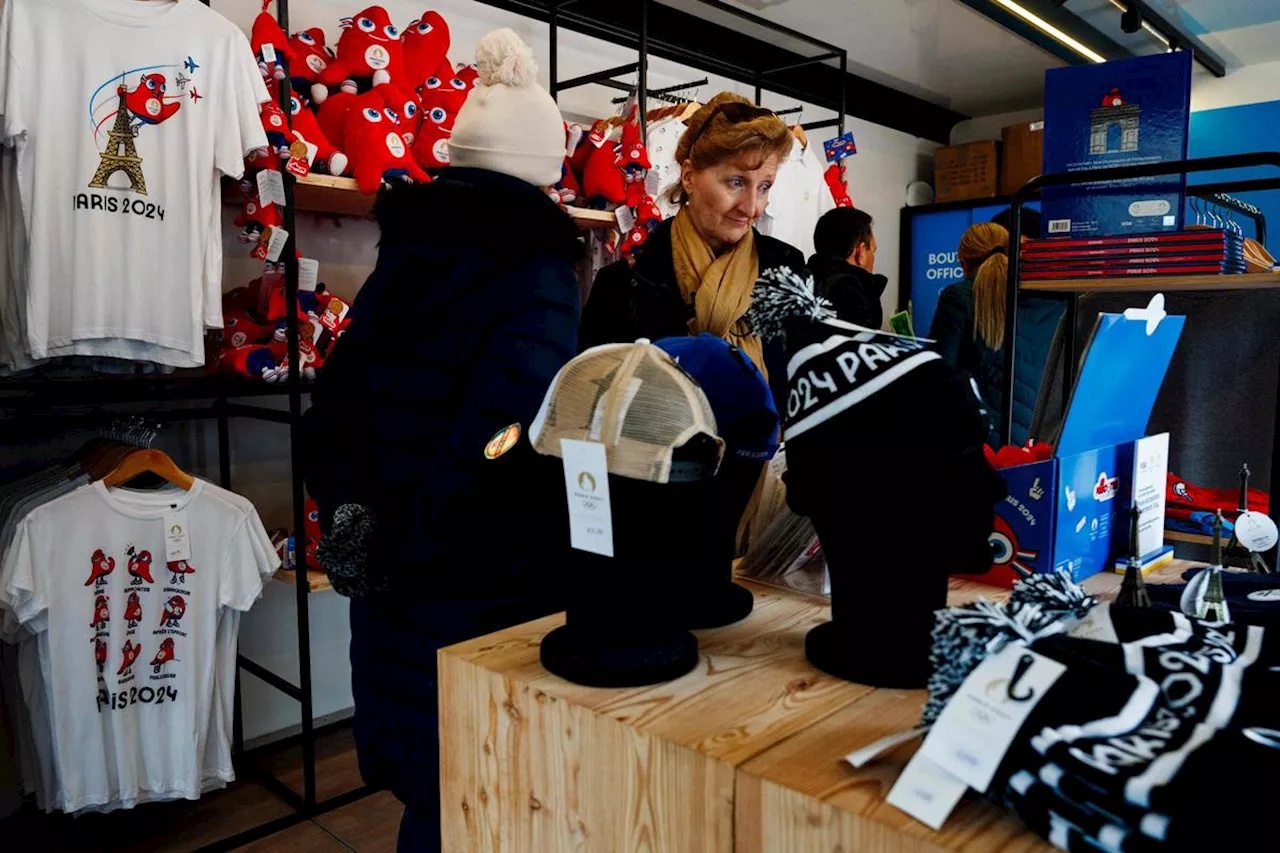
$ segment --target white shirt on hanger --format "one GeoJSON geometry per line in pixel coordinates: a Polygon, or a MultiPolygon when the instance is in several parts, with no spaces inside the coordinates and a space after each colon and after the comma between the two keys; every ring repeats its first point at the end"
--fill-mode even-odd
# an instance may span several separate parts
{"type": "Polygon", "coordinates": [[[756,224],[761,233],[783,241],[800,250],[807,260],[814,254],[814,231],[820,216],[837,207],[824,178],[827,166],[817,152],[823,146],[812,143],[806,147],[793,137],[793,145],[788,155],[781,164],[764,214],[756,224]]]}
{"type": "Polygon", "coordinates": [[[657,174],[656,183],[657,191],[653,196],[665,220],[675,216],[680,209],[669,200],[669,192],[681,179],[681,166],[675,159],[678,143],[687,128],[686,124],[673,116],[648,127],[648,143],[647,147],[653,172],[657,174]]]}
{"type": "Polygon", "coordinates": [[[131,805],[151,799],[198,798],[211,778],[230,778],[228,690],[234,680],[235,634],[221,618],[226,609],[246,611],[261,594],[263,581],[279,563],[259,519],[247,502],[198,479],[192,489],[142,493],[91,484],[37,508],[22,521],[1,573],[18,621],[37,636],[48,709],[57,807],[65,811],[131,805]],[[189,559],[166,561],[174,523],[185,526],[189,559]]]}
{"type": "Polygon", "coordinates": [[[0,12],[0,139],[16,146],[18,180],[27,239],[26,328],[31,357],[94,353],[93,340],[120,339],[152,346],[151,358],[176,366],[202,366],[204,327],[221,325],[220,175],[240,177],[246,151],[266,145],[257,106],[268,97],[244,34],[235,25],[196,0],[159,3],[134,0],[8,0],[0,12]]]}

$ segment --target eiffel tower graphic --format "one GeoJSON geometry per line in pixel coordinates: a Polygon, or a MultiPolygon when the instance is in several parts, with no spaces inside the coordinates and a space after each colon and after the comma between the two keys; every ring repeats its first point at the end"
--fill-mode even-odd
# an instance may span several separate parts
{"type": "Polygon", "coordinates": [[[94,177],[88,185],[91,188],[107,188],[107,180],[117,172],[123,171],[129,178],[132,189],[141,195],[146,195],[146,185],[141,166],[142,161],[135,150],[133,133],[129,121],[129,112],[125,103],[126,87],[122,82],[117,89],[119,101],[114,124],[109,133],[109,141],[106,149],[100,153],[100,163],[94,177]]]}

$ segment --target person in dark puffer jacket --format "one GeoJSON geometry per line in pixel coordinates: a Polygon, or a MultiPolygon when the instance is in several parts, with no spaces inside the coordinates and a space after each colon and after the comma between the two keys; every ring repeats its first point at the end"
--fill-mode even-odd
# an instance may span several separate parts
{"type": "Polygon", "coordinates": [[[384,187],[374,207],[381,232],[377,265],[351,306],[351,324],[326,361],[304,420],[307,487],[320,508],[324,535],[318,560],[350,603],[354,730],[361,773],[369,785],[389,789],[405,806],[398,850],[416,853],[441,849],[436,650],[562,609],[553,592],[561,586],[550,574],[558,564],[552,495],[537,497],[538,461],[525,435],[556,372],[576,353],[580,303],[573,265],[582,252],[578,229],[544,191],[559,175],[563,159],[563,124],[552,100],[533,82],[529,50],[508,30],[486,35],[477,51],[481,82],[456,120],[452,165],[429,184],[384,187]],[[493,78],[493,69],[518,78],[493,78]]]}
{"type": "MultiPolygon", "coordinates": [[[[974,379],[992,420],[988,443],[995,449],[1001,445],[997,421],[1003,409],[1005,380],[1004,371],[1005,299],[1008,269],[1008,230],[995,223],[978,223],[970,227],[961,240],[958,254],[966,278],[942,290],[929,334],[944,361],[974,379]]],[[[1022,446],[1031,435],[1036,407],[1046,370],[1056,346],[1065,313],[1065,303],[1055,299],[1019,294],[1012,443],[1022,446]]]]}

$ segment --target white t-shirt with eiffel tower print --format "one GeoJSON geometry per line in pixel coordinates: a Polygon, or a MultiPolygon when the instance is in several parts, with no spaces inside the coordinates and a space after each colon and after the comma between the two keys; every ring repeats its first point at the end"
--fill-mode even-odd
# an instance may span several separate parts
{"type": "Polygon", "coordinates": [[[39,507],[22,520],[1,574],[16,619],[37,637],[48,704],[56,807],[64,811],[169,798],[198,799],[206,781],[207,761],[209,738],[227,739],[225,712],[213,704],[225,700],[225,663],[235,661],[234,635],[218,629],[226,610],[247,611],[262,593],[263,579],[279,565],[277,556],[261,547],[266,534],[255,511],[247,503],[199,479],[190,491],[175,489],[142,494],[92,483],[39,507]],[[185,528],[188,559],[166,560],[175,523],[185,528]]]}
{"type": "Polygon", "coordinates": [[[0,140],[16,146],[18,181],[28,245],[26,333],[31,357],[94,353],[94,343],[112,339],[147,344],[172,354],[162,360],[179,367],[203,365],[204,328],[221,322],[220,174],[239,178],[247,151],[266,145],[257,106],[268,97],[245,35],[232,23],[196,0],[6,0],[0,19],[0,140]]]}

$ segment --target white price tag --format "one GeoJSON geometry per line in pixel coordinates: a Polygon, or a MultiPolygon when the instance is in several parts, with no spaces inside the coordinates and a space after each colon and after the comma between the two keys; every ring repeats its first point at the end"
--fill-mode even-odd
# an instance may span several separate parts
{"type": "Polygon", "coordinates": [[[1065,665],[1020,646],[1010,645],[997,654],[984,660],[967,678],[936,720],[921,749],[921,753],[981,793],[986,792],[999,765],[1029,714],[1066,669],[1065,665]]]}
{"type": "Polygon", "coordinates": [[[300,291],[315,292],[318,282],[318,271],[319,263],[317,260],[306,258],[300,258],[298,261],[298,287],[300,291]]]}
{"type": "Polygon", "coordinates": [[[186,509],[166,513],[163,517],[165,532],[166,562],[187,561],[191,560],[191,552],[186,509]]]}
{"type": "Polygon", "coordinates": [[[278,204],[283,206],[286,202],[282,174],[272,169],[262,169],[257,175],[258,196],[261,204],[278,204]]]}
{"type": "Polygon", "coordinates": [[[968,788],[964,781],[958,778],[922,754],[918,752],[906,766],[886,798],[887,803],[900,809],[936,831],[941,829],[947,818],[968,788]]]}
{"type": "Polygon", "coordinates": [[[624,234],[629,233],[635,226],[635,218],[633,213],[629,207],[622,205],[615,209],[615,215],[620,231],[624,234]]]}
{"type": "Polygon", "coordinates": [[[561,451],[569,509],[571,544],[573,548],[609,557],[614,557],[611,512],[606,450],[604,444],[571,439],[561,439],[561,451]]]}
{"type": "Polygon", "coordinates": [[[318,152],[318,146],[312,143],[301,140],[307,149],[306,160],[309,167],[313,165],[318,152]]]}
{"type": "Polygon", "coordinates": [[[650,168],[645,176],[645,186],[647,195],[656,198],[661,188],[661,182],[662,176],[658,169],[650,168]]]}
{"type": "Polygon", "coordinates": [[[275,262],[279,259],[289,235],[287,231],[279,227],[273,227],[267,249],[266,261],[271,262],[275,262]]]}
{"type": "Polygon", "coordinates": [[[263,60],[268,63],[274,63],[277,61],[277,57],[274,45],[270,43],[267,43],[262,46],[261,51],[263,60]]]}
{"type": "Polygon", "coordinates": [[[870,761],[896,749],[901,745],[921,737],[928,731],[927,727],[918,726],[907,730],[889,735],[850,753],[845,757],[845,761],[855,768],[860,768],[870,761]]]}
{"type": "Polygon", "coordinates": [[[1240,514],[1235,523],[1235,531],[1236,537],[1243,546],[1253,553],[1263,553],[1276,546],[1279,532],[1274,521],[1265,514],[1254,511],[1247,511],[1240,514]]]}
{"type": "Polygon", "coordinates": [[[1038,132],[1043,131],[1045,125],[1044,121],[1037,121],[1031,122],[1029,128],[1030,132],[1038,132]]]}

